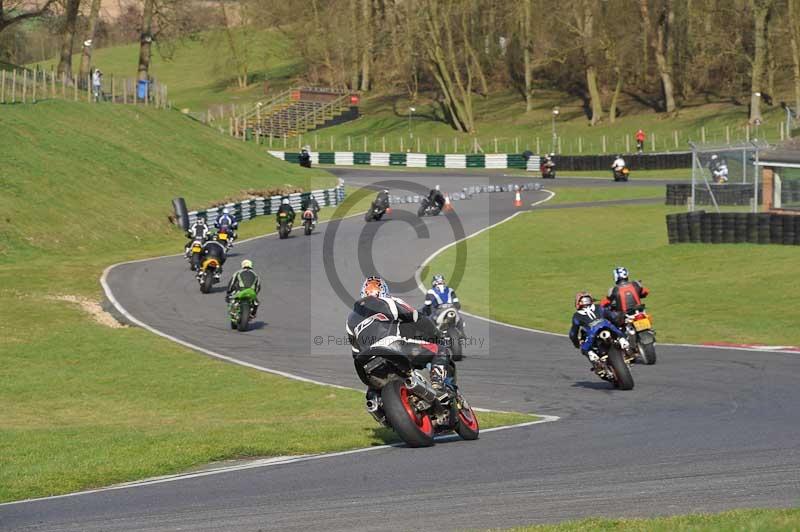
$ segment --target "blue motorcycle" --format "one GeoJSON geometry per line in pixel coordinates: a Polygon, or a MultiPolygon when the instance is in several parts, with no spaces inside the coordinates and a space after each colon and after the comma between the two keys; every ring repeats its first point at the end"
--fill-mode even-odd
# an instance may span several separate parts
{"type": "Polygon", "coordinates": [[[585,337],[580,346],[583,352],[594,351],[599,357],[599,361],[595,363],[594,371],[601,379],[609,381],[617,388],[624,390],[630,390],[635,386],[630,370],[630,360],[626,357],[627,349],[627,341],[624,333],[609,321],[603,318],[599,318],[589,323],[585,337]]]}

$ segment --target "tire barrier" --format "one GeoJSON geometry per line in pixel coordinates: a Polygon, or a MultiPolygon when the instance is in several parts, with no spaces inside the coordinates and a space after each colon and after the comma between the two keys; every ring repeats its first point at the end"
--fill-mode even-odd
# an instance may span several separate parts
{"type": "MultiPolygon", "coordinates": [[[[527,183],[523,184],[511,184],[474,186],[464,187],[458,192],[447,193],[451,201],[469,200],[478,195],[484,193],[514,192],[521,191],[536,191],[541,190],[542,186],[538,183],[527,183]]],[[[403,204],[415,204],[420,203],[421,197],[417,195],[398,196],[390,195],[390,205],[403,204]]]]}
{"type": "MultiPolygon", "coordinates": [[[[750,205],[754,197],[753,184],[711,184],[711,190],[718,205],[750,205]]],[[[691,197],[691,183],[682,183],[678,184],[666,184],[665,205],[686,205],[691,197]]],[[[711,195],[706,187],[698,185],[695,189],[695,205],[712,205],[711,195]]],[[[797,191],[798,200],[800,200],[800,187],[797,191]]],[[[761,188],[759,184],[759,197],[761,194],[761,188]]]]}
{"type": "MultiPolygon", "coordinates": [[[[454,168],[461,169],[478,168],[501,169],[512,168],[539,171],[540,157],[535,155],[521,154],[439,154],[405,153],[361,152],[312,152],[310,152],[312,165],[327,164],[353,166],[360,165],[383,167],[395,166],[421,168],[454,168]]],[[[269,150],[269,154],[279,159],[295,164],[299,164],[299,153],[269,150]]]]}
{"type": "Polygon", "coordinates": [[[187,210],[186,204],[184,198],[180,197],[181,198],[176,198],[172,201],[176,224],[180,226],[183,231],[187,231],[190,226],[190,219],[187,210]]]}
{"type": "Polygon", "coordinates": [[[800,245],[800,215],[771,213],[724,212],[720,213],[697,211],[689,213],[667,214],[666,221],[668,240],[670,244],[683,243],[699,243],[724,244],[739,243],[794,245],[800,245]]]}
{"type": "MultiPolygon", "coordinates": [[[[685,168],[689,170],[692,166],[692,152],[677,152],[673,153],[633,154],[622,154],[628,166],[634,172],[638,170],[653,170],[676,169],[685,168]]],[[[557,155],[554,159],[558,171],[578,171],[585,170],[610,172],[611,165],[616,155],[579,155],[575,156],[557,155]]]]}
{"type": "Polygon", "coordinates": [[[263,215],[268,215],[276,213],[283,199],[289,199],[290,203],[295,210],[299,210],[303,200],[313,196],[321,206],[332,206],[337,205],[343,201],[345,197],[344,185],[340,185],[334,188],[310,191],[312,192],[295,193],[284,196],[278,195],[267,197],[259,197],[240,202],[224,204],[224,206],[189,212],[188,217],[189,222],[186,228],[193,224],[198,216],[203,216],[210,224],[217,218],[223,208],[228,208],[230,212],[238,221],[247,220],[263,215]]]}

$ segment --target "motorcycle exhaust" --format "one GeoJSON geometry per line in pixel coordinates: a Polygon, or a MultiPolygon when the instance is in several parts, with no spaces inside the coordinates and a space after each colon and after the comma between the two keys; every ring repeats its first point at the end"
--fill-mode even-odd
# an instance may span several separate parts
{"type": "Polygon", "coordinates": [[[410,377],[405,382],[406,387],[415,395],[429,403],[433,403],[437,398],[437,393],[425,380],[415,373],[411,373],[410,377]]]}
{"type": "Polygon", "coordinates": [[[378,401],[370,399],[366,401],[366,407],[368,411],[369,412],[374,414],[378,410],[380,406],[378,401]]]}

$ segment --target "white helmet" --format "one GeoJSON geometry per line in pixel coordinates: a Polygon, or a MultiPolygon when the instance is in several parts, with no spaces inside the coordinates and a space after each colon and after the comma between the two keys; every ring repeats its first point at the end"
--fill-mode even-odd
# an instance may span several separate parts
{"type": "Polygon", "coordinates": [[[435,185],[435,189],[436,191],[440,191],[440,185],[436,184],[438,185],[435,185]]]}
{"type": "Polygon", "coordinates": [[[284,198],[282,201],[282,204],[285,205],[289,205],[290,203],[288,198],[284,198]]]}
{"type": "Polygon", "coordinates": [[[628,281],[629,275],[627,268],[623,267],[616,267],[613,272],[614,279],[615,283],[623,282],[624,281],[628,281]]]}
{"type": "Polygon", "coordinates": [[[241,263],[241,267],[244,269],[252,269],[253,265],[252,261],[248,259],[244,259],[241,263]]]}
{"type": "Polygon", "coordinates": [[[222,209],[222,214],[229,214],[229,209],[226,207],[222,209]]]}

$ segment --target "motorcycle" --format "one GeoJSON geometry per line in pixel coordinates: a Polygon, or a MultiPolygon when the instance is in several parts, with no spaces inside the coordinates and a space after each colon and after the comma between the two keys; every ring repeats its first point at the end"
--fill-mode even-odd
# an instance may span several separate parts
{"type": "Polygon", "coordinates": [[[422,217],[426,215],[433,216],[437,216],[441,211],[441,207],[435,202],[433,202],[426,196],[422,198],[420,206],[417,213],[418,217],[422,217]]]}
{"type": "Polygon", "coordinates": [[[300,166],[306,168],[311,168],[311,158],[310,154],[306,151],[304,151],[299,154],[298,161],[300,166]]]}
{"type": "MultiPolygon", "coordinates": [[[[452,380],[448,378],[443,392],[435,390],[426,376],[421,370],[413,368],[409,359],[401,350],[401,343],[396,341],[382,345],[375,345],[365,353],[358,355],[355,360],[363,366],[365,374],[372,388],[378,389],[379,393],[369,396],[367,402],[367,409],[378,422],[393,429],[404,442],[411,447],[432,446],[435,435],[454,431],[466,440],[476,440],[479,435],[479,425],[475,413],[452,380]]],[[[455,375],[455,367],[451,365],[451,375],[455,375]]]]}
{"type": "Polygon", "coordinates": [[[245,288],[232,295],[228,310],[231,329],[238,329],[238,331],[243,332],[247,330],[248,324],[250,319],[254,318],[255,307],[254,306],[257,296],[256,291],[252,288],[245,288]]]}
{"type": "Polygon", "coordinates": [[[443,334],[446,344],[450,347],[453,360],[458,361],[463,358],[463,346],[462,342],[465,337],[463,330],[463,323],[459,313],[455,306],[450,303],[438,305],[433,319],[437,327],[443,334]]]}
{"type": "Polygon", "coordinates": [[[226,251],[229,251],[233,246],[233,242],[235,238],[235,234],[228,226],[224,226],[219,229],[216,236],[216,240],[222,243],[225,247],[226,251]]]}
{"type": "Polygon", "coordinates": [[[555,162],[546,162],[541,164],[540,169],[542,178],[547,179],[556,179],[555,162]]]}
{"type": "Polygon", "coordinates": [[[288,238],[292,228],[292,223],[289,216],[288,212],[279,212],[278,215],[279,220],[278,225],[278,233],[280,239],[284,239],[288,238]]]}
{"type": "Polygon", "coordinates": [[[728,169],[726,164],[721,164],[712,171],[712,176],[715,183],[720,184],[724,184],[728,182],[728,169]]]}
{"type": "Polygon", "coordinates": [[[597,376],[612,383],[617,388],[624,390],[630,390],[635,386],[629,367],[633,358],[628,352],[628,343],[621,331],[609,321],[602,318],[598,318],[589,323],[587,334],[580,347],[583,352],[594,351],[599,357],[599,361],[595,363],[594,371],[597,376]]]}
{"type": "Polygon", "coordinates": [[[391,208],[381,203],[373,202],[369,210],[365,214],[365,222],[378,221],[386,214],[391,214],[391,208]]]}
{"type": "Polygon", "coordinates": [[[616,182],[627,182],[629,178],[630,171],[628,167],[624,167],[620,170],[612,169],[614,180],[616,182]]]}
{"type": "Polygon", "coordinates": [[[196,271],[201,267],[202,253],[203,239],[198,238],[193,240],[191,244],[187,249],[186,254],[186,258],[189,263],[191,271],[196,271]]]}
{"type": "Polygon", "coordinates": [[[625,316],[625,327],[627,336],[630,346],[630,350],[634,356],[637,355],[642,362],[647,365],[652,365],[656,363],[655,337],[655,332],[652,327],[652,317],[643,310],[625,316]]]}
{"type": "Polygon", "coordinates": [[[314,213],[311,209],[306,209],[302,214],[304,230],[304,234],[307,236],[311,234],[315,226],[314,213]]]}
{"type": "Polygon", "coordinates": [[[201,293],[207,294],[211,291],[212,285],[218,283],[220,279],[220,275],[221,263],[215,258],[208,258],[203,261],[196,276],[196,277],[200,286],[201,293]]]}

